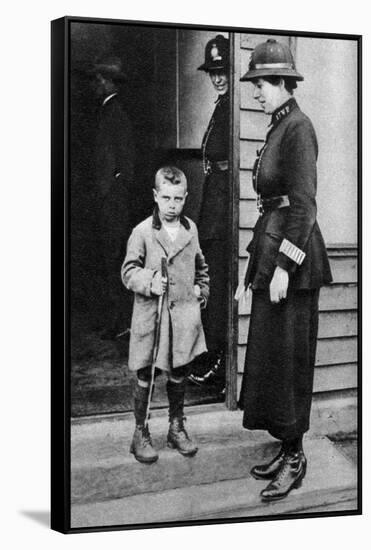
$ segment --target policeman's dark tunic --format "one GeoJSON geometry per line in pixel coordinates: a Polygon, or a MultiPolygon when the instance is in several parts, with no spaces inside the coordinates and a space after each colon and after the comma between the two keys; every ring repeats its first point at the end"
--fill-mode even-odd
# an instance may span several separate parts
{"type": "Polygon", "coordinates": [[[243,427],[250,429],[266,429],[272,436],[282,439],[295,438],[308,430],[313,386],[313,380],[318,324],[318,300],[320,287],[332,281],[330,268],[325,245],[316,218],[316,203],[315,198],[317,185],[316,164],[318,149],[315,131],[309,118],[301,112],[293,97],[273,113],[271,126],[265,143],[255,164],[253,176],[254,187],[267,207],[258,220],[254,229],[254,236],[248,247],[250,260],[245,282],[252,287],[252,306],[244,370],[239,406],[244,410],[243,427]],[[270,302],[269,286],[277,265],[289,272],[288,297],[276,305],[270,302]],[[270,198],[288,196],[289,206],[278,208],[270,198]],[[299,259],[303,251],[306,255],[301,264],[299,259]]]}
{"type": "Polygon", "coordinates": [[[205,179],[198,227],[201,247],[209,267],[210,285],[210,295],[207,308],[204,312],[203,321],[208,350],[212,352],[222,351],[225,347],[227,336],[227,300],[228,268],[228,226],[229,204],[228,169],[229,143],[229,97],[226,93],[217,100],[216,106],[204,136],[202,145],[204,166],[207,173],[205,179]]]}

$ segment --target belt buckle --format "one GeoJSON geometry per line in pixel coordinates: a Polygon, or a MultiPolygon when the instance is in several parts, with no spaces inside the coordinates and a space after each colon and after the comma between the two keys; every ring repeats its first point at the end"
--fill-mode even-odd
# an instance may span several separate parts
{"type": "Polygon", "coordinates": [[[205,175],[210,175],[212,173],[211,162],[209,160],[205,160],[204,165],[204,171],[205,175]]]}

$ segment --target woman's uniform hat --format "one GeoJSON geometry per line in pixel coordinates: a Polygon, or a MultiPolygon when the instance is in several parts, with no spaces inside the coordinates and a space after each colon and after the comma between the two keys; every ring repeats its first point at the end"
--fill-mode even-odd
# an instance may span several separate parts
{"type": "Polygon", "coordinates": [[[215,38],[207,42],[205,49],[205,62],[197,68],[206,72],[214,70],[228,70],[229,66],[229,40],[222,35],[217,35],[215,38]]]}
{"type": "Polygon", "coordinates": [[[267,41],[256,46],[252,53],[249,65],[249,69],[246,74],[242,76],[241,81],[248,81],[257,78],[268,76],[274,76],[291,77],[303,82],[304,78],[296,69],[292,53],[287,45],[279,43],[274,39],[268,39],[267,41]]]}

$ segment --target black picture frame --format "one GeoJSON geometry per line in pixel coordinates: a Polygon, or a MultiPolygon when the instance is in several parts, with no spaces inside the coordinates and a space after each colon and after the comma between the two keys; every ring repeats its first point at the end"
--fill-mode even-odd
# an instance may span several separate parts
{"type": "MultiPolygon", "coordinates": [[[[356,469],[356,485],[352,500],[352,508],[343,507],[336,510],[321,510],[319,505],[315,511],[282,512],[244,516],[240,511],[233,518],[220,512],[209,518],[187,518],[180,520],[85,526],[73,526],[71,520],[71,324],[71,284],[73,275],[71,271],[71,162],[71,51],[71,24],[122,26],[126,27],[191,30],[232,33],[249,33],[256,35],[280,36],[354,41],[357,48],[357,170],[357,249],[362,250],[362,215],[361,211],[362,191],[362,108],[361,100],[362,80],[362,37],[357,35],[264,29],[254,29],[235,27],[178,24],[174,23],[133,21],[76,17],[64,17],[51,22],[51,116],[52,120],[51,137],[51,185],[52,233],[51,270],[52,279],[51,296],[51,509],[51,528],[64,533],[137,529],[227,523],[351,515],[362,514],[362,413],[362,359],[361,355],[362,343],[362,259],[360,255],[353,256],[357,272],[357,296],[356,319],[358,328],[356,336],[357,348],[357,361],[356,388],[354,392],[357,414],[357,427],[358,431],[356,469]]],[[[239,232],[238,215],[239,205],[237,193],[239,189],[239,150],[232,130],[230,157],[232,164],[230,172],[230,182],[233,192],[230,210],[232,258],[229,267],[230,276],[228,317],[231,329],[227,371],[228,386],[226,404],[230,410],[236,410],[237,378],[238,313],[237,305],[233,300],[233,294],[238,282],[238,239],[234,238],[239,232]]],[[[239,75],[231,72],[230,76],[236,91],[230,103],[233,116],[238,117],[237,109],[240,99],[238,89],[239,75]]]]}

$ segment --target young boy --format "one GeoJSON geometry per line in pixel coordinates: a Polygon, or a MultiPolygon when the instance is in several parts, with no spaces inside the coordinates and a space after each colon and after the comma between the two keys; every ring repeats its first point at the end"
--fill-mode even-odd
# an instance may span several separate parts
{"type": "Polygon", "coordinates": [[[155,207],[153,215],[135,227],[128,241],[126,257],[121,270],[122,280],[126,287],[135,293],[134,307],[132,317],[129,356],[129,369],[137,372],[137,382],[134,394],[134,411],[136,426],[130,450],[138,461],[146,463],[156,462],[158,455],[153,446],[148,428],[145,424],[146,411],[149,398],[152,359],[155,335],[155,325],[158,299],[163,293],[163,302],[158,353],[155,365],[157,376],[162,370],[168,375],[167,390],[169,402],[169,417],[168,446],[176,449],[183,455],[192,457],[199,449],[189,437],[184,427],[184,399],[186,378],[189,373],[189,365],[195,357],[206,351],[205,339],[201,321],[200,308],[205,307],[209,293],[209,283],[208,268],[200,248],[196,225],[182,214],[187,194],[187,181],[183,172],[174,166],[166,166],[156,172],[154,195],[155,207]],[[166,257],[167,279],[165,284],[161,274],[161,259],[166,257]]]}

